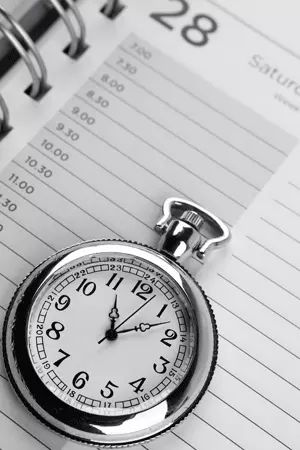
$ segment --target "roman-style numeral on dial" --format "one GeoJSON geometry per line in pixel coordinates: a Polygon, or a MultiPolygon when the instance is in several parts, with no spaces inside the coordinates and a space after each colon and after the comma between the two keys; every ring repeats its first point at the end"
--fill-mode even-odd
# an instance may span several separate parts
{"type": "Polygon", "coordinates": [[[171,362],[162,356],[160,356],[160,360],[163,362],[158,364],[155,363],[153,366],[154,369],[156,373],[161,374],[162,374],[166,373],[167,369],[167,365],[171,362]]]}
{"type": "Polygon", "coordinates": [[[88,282],[86,278],[84,278],[81,283],[76,290],[78,292],[82,291],[85,296],[91,296],[96,290],[96,284],[93,282],[88,282]]]}
{"type": "Polygon", "coordinates": [[[59,359],[55,362],[53,364],[57,367],[59,367],[63,361],[67,359],[69,356],[70,358],[70,354],[69,354],[63,350],[61,349],[59,349],[58,352],[64,355],[63,357],[59,359]]]}
{"type": "Polygon", "coordinates": [[[103,397],[108,399],[109,398],[113,397],[114,393],[114,390],[111,388],[119,388],[119,386],[118,386],[111,381],[110,381],[106,384],[105,388],[100,391],[100,392],[103,397]]]}
{"type": "Polygon", "coordinates": [[[165,332],[165,338],[161,339],[161,342],[168,347],[171,347],[172,344],[168,341],[176,340],[177,336],[178,336],[176,332],[175,331],[171,329],[167,329],[165,332]]]}
{"type": "Polygon", "coordinates": [[[124,279],[123,277],[118,277],[118,275],[117,274],[113,274],[109,281],[105,284],[107,285],[105,286],[112,287],[112,289],[116,291],[117,289],[120,285],[124,279]]]}
{"type": "Polygon", "coordinates": [[[128,383],[134,388],[134,392],[137,393],[145,391],[143,390],[145,389],[141,389],[146,380],[146,378],[141,378],[137,380],[128,383]]]}
{"type": "Polygon", "coordinates": [[[164,304],[163,306],[157,315],[158,318],[160,318],[166,309],[168,305],[169,304],[164,304]]]}

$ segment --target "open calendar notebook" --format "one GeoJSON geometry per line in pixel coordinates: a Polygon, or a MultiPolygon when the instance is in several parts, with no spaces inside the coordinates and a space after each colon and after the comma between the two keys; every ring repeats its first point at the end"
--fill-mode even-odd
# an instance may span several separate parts
{"type": "MultiPolygon", "coordinates": [[[[52,88],[38,103],[21,93],[28,84],[26,68],[19,64],[1,92],[10,106],[13,130],[0,142],[0,314],[1,328],[7,306],[17,285],[34,266],[56,250],[82,240],[100,237],[121,237],[155,245],[156,237],[152,230],[163,200],[169,196],[186,197],[213,211],[232,227],[233,240],[228,251],[214,254],[200,272],[198,278],[208,293],[217,319],[220,336],[220,349],[216,373],[207,393],[189,418],[171,433],[142,447],[146,449],[265,450],[298,449],[300,440],[300,282],[300,182],[299,178],[300,150],[297,146],[299,135],[299,100],[296,79],[300,80],[300,63],[296,56],[211,1],[175,2],[162,1],[140,2],[132,0],[114,22],[99,13],[99,0],[81,2],[81,12],[87,25],[89,49],[75,62],[59,50],[67,44],[63,24],[57,24],[41,42],[40,49],[45,59],[52,88]],[[198,14],[209,16],[205,23],[193,18],[198,14]],[[201,47],[193,44],[204,37],[209,42],[201,47]],[[194,21],[200,30],[185,30],[194,21]],[[289,79],[284,85],[280,73],[289,79]]],[[[0,360],[0,444],[1,450],[80,449],[80,445],[67,441],[44,427],[27,412],[13,393],[0,360]]]]}

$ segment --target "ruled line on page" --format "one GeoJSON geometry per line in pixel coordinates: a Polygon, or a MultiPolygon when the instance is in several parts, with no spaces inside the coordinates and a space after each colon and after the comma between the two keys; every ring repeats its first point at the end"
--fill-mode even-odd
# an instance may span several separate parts
{"type": "MultiPolygon", "coordinates": [[[[244,322],[248,324],[246,325],[249,325],[247,322],[240,318],[235,314],[233,313],[234,315],[244,322]]],[[[274,342],[273,340],[268,337],[263,333],[262,333],[258,330],[257,329],[255,330],[259,332],[274,342]]],[[[232,312],[228,310],[228,308],[224,308],[226,309],[230,312],[232,312]]],[[[281,344],[276,343],[279,345],[281,344]]],[[[281,347],[285,348],[282,346],[281,346],[281,347]]],[[[222,306],[221,304],[220,306],[222,306]]],[[[253,328],[255,328],[254,326],[253,328]]],[[[292,353],[291,351],[290,353],[292,353]]]]}
{"type": "MultiPolygon", "coordinates": [[[[130,211],[122,202],[122,197],[140,199],[141,205],[150,205],[156,212],[165,189],[183,193],[189,190],[189,185],[192,177],[186,173],[184,183],[179,184],[179,189],[174,187],[178,183],[174,183],[165,170],[166,180],[160,171],[157,175],[151,167],[147,167],[146,157],[142,160],[135,157],[130,151],[133,144],[141,148],[140,142],[129,130],[126,135],[129,143],[126,148],[127,142],[124,138],[124,147],[120,148],[115,143],[115,135],[120,129],[119,119],[117,117],[110,131],[111,135],[107,135],[108,131],[103,129],[103,122],[98,118],[102,113],[97,110],[97,127],[90,129],[79,122],[78,118],[72,117],[69,107],[78,103],[78,96],[82,98],[81,94],[77,95],[69,103],[56,117],[65,119],[65,123],[71,123],[72,128],[77,131],[80,138],[76,143],[70,142],[55,130],[52,122],[47,127],[47,131],[42,130],[32,142],[30,148],[26,148],[19,158],[14,161],[10,167],[18,174],[25,174],[29,181],[36,187],[36,192],[30,201],[25,194],[17,191],[18,187],[13,187],[1,180],[3,186],[19,198],[22,205],[27,205],[27,210],[32,211],[28,208],[36,208],[44,219],[43,227],[48,228],[48,240],[37,226],[29,223],[24,210],[23,218],[17,215],[13,217],[11,225],[15,224],[14,231],[21,230],[38,239],[37,243],[44,243],[53,249],[59,247],[55,240],[64,239],[54,235],[52,220],[56,221],[60,231],[67,231],[72,239],[77,235],[81,240],[85,238],[84,232],[79,231],[77,223],[68,222],[67,217],[69,212],[68,208],[72,208],[85,223],[85,217],[92,220],[84,226],[89,229],[89,223],[95,222],[95,226],[100,223],[107,230],[122,237],[115,229],[113,222],[109,222],[107,218],[109,211],[104,210],[97,218],[91,207],[87,207],[82,203],[82,199],[88,192],[93,203],[97,205],[100,198],[106,200],[108,208],[113,208],[111,215],[115,217],[126,218],[126,223],[122,225],[124,232],[141,224],[139,238],[147,240],[151,229],[150,220],[143,217],[143,210],[133,202],[130,211]],[[48,137],[51,133],[55,145],[55,138],[61,147],[70,151],[70,160],[65,162],[65,165],[58,161],[36,142],[43,137],[48,137]],[[39,161],[48,165],[53,171],[53,180],[44,180],[32,170],[24,167],[24,162],[20,161],[22,157],[28,155],[27,151],[32,151],[39,161]],[[131,185],[125,173],[115,170],[108,160],[107,148],[100,143],[105,143],[121,155],[112,162],[117,165],[125,157],[135,170],[129,176],[139,178],[139,183],[131,185]],[[111,181],[112,185],[118,185],[118,191],[110,193],[108,187],[101,188],[101,183],[97,184],[93,177],[76,161],[85,161],[84,165],[103,171],[111,181]],[[59,199],[66,207],[55,216],[54,208],[49,208],[49,204],[54,205],[59,199]],[[145,175],[153,177],[151,188],[143,185],[145,175]],[[69,180],[75,191],[74,196],[66,189],[69,180]],[[87,136],[94,136],[97,140],[89,141],[87,136]],[[60,178],[59,187],[55,186],[56,178],[60,178]],[[79,192],[81,187],[84,192],[79,192]],[[78,195],[78,203],[75,196],[78,195]]],[[[286,381],[292,388],[293,384],[267,366],[257,358],[255,353],[252,355],[248,348],[243,346],[239,341],[237,336],[236,343],[226,337],[226,328],[222,332],[223,345],[228,342],[227,350],[231,346],[237,354],[249,357],[252,365],[266,371],[271,376],[278,378],[282,384],[286,381]]],[[[229,359],[223,366],[226,368],[228,376],[237,384],[242,382],[247,389],[257,397],[268,399],[263,385],[259,392],[249,380],[235,374],[233,364],[229,359]]],[[[222,428],[220,430],[204,414],[203,418],[199,416],[197,420],[200,421],[220,436],[224,441],[243,449],[248,447],[241,444],[239,436],[231,431],[227,435],[222,428]]],[[[237,321],[243,323],[243,327],[248,327],[262,339],[265,339],[265,333],[260,331],[257,326],[240,317],[238,313],[230,311],[228,307],[226,313],[233,315],[237,321]]],[[[28,248],[20,249],[21,255],[13,254],[22,261],[22,253],[26,252],[23,256],[30,261],[40,256],[42,245],[36,247],[38,248],[31,250],[38,254],[33,256],[28,248]]],[[[219,404],[224,403],[237,415],[244,417],[244,412],[219,396],[219,404]]],[[[285,415],[284,404],[270,396],[270,404],[276,404],[280,411],[285,415]]],[[[6,238],[4,233],[4,239],[7,249],[12,250],[13,236],[6,238]]],[[[80,107],[87,107],[93,109],[90,103],[85,100],[80,100],[80,107]]],[[[23,277],[23,269],[22,265],[16,274],[16,279],[23,277]]],[[[200,194],[196,188],[194,201],[199,203],[200,194]]],[[[112,103],[116,97],[106,92],[107,96],[112,103]]],[[[264,423],[257,419],[257,426],[262,429],[264,423]]],[[[272,429],[268,428],[265,433],[271,438],[272,429]]],[[[171,165],[171,161],[166,154],[162,152],[163,156],[171,165]]],[[[217,198],[222,203],[223,197],[219,191],[217,198]]],[[[273,346],[277,342],[273,339],[269,339],[273,346]]],[[[193,449],[192,444],[186,441],[186,445],[193,449]]],[[[131,126],[122,124],[125,128],[131,130],[131,126]]],[[[104,116],[111,121],[111,117],[105,113],[104,116]]],[[[149,150],[150,159],[154,153],[149,150]]],[[[181,168],[181,164],[177,162],[177,167],[181,168]]],[[[198,170],[201,177],[201,166],[198,170]]],[[[244,418],[245,423],[251,421],[244,418]]],[[[11,219],[6,214],[6,220],[11,219]]],[[[5,277],[11,278],[5,272],[5,277]]],[[[120,104],[115,102],[116,107],[120,104]]],[[[204,180],[205,185],[209,184],[204,180]]],[[[245,208],[249,205],[245,203],[245,208]]],[[[213,186],[212,190],[216,190],[213,186]]],[[[144,149],[149,147],[142,147],[144,149]]]]}
{"type": "MultiPolygon", "coordinates": [[[[191,163],[195,157],[199,156],[197,151],[187,145],[185,147],[178,143],[178,137],[173,142],[169,142],[169,146],[161,146],[157,139],[154,139],[153,133],[146,133],[145,131],[152,124],[152,129],[161,134],[161,143],[171,139],[169,134],[161,133],[162,129],[160,123],[162,119],[159,121],[152,119],[151,124],[147,118],[141,122],[142,126],[138,127],[139,133],[131,131],[134,127],[135,122],[139,122],[143,118],[145,118],[145,113],[141,114],[139,109],[132,104],[132,102],[125,101],[125,94],[123,95],[112,93],[111,96],[115,98],[120,110],[121,105],[126,107],[120,115],[108,113],[102,108],[96,106],[89,100],[84,99],[84,95],[80,93],[80,98],[91,108],[101,114],[106,116],[117,125],[121,126],[124,130],[130,133],[142,142],[148,144],[152,148],[169,158],[172,162],[176,162],[195,175],[200,177],[202,181],[205,180],[208,184],[212,184],[220,189],[220,185],[216,181],[214,174],[215,170],[212,170],[216,163],[209,160],[210,173],[207,174],[208,170],[201,172],[195,173],[194,167],[191,163]],[[129,117],[133,115],[128,113],[131,111],[137,112],[136,117],[130,121],[124,119],[127,115],[129,117]],[[184,161],[178,151],[181,146],[182,151],[188,151],[187,156],[184,161]],[[174,149],[172,153],[168,150],[170,146],[174,149]]],[[[207,161],[202,156],[198,163],[202,162],[202,166],[207,166],[207,161]]],[[[180,120],[177,116],[173,118],[172,127],[180,120]]],[[[252,188],[246,195],[253,194],[252,188]]],[[[223,177],[228,176],[222,169],[223,177]]],[[[101,87],[105,92],[106,86],[101,87]]],[[[230,196],[224,188],[225,194],[230,196]]],[[[152,110],[152,115],[156,112],[152,110]]],[[[234,196],[238,197],[237,192],[234,196]]],[[[181,128],[184,129],[184,123],[181,128]]],[[[175,136],[179,135],[175,133],[175,136]]],[[[232,179],[232,181],[238,182],[232,179]]],[[[145,103],[147,103],[145,98],[145,103]]]]}
{"type": "Polygon", "coordinates": [[[300,212],[298,212],[285,204],[277,199],[273,199],[274,201],[275,202],[281,206],[283,208],[298,216],[299,218],[300,216],[300,212]]]}
{"type": "Polygon", "coordinates": [[[264,139],[248,128],[243,126],[243,125],[211,104],[207,102],[202,98],[198,96],[193,92],[178,83],[173,79],[160,71],[155,67],[152,66],[139,58],[134,54],[124,47],[124,43],[118,46],[121,50],[129,55],[140,63],[144,65],[149,69],[153,71],[166,80],[178,88],[183,91],[191,97],[197,100],[218,114],[224,117],[235,125],[259,140],[260,140],[271,147],[276,151],[286,156],[287,154],[281,149],[277,147],[268,141],[264,139]]]}
{"type": "Polygon", "coordinates": [[[45,448],[49,450],[53,450],[49,447],[43,442],[35,436],[29,431],[19,423],[7,414],[0,408],[0,414],[1,414],[7,419],[12,422],[19,428],[24,432],[27,434],[37,442],[43,446],[45,448]]]}
{"type": "MultiPolygon", "coordinates": [[[[17,225],[17,226],[20,231],[24,231],[27,236],[33,238],[34,246],[33,250],[34,254],[41,251],[42,257],[42,261],[52,253],[58,250],[54,248],[41,239],[34,233],[27,229],[27,228],[11,218],[11,217],[5,215],[3,216],[7,218],[7,222],[11,222],[17,225]],[[42,247],[39,247],[39,244],[42,244],[42,247]]],[[[22,249],[22,241],[21,239],[12,244],[8,242],[7,249],[16,255],[20,257],[20,259],[24,260],[34,267],[36,264],[36,260],[31,261],[28,254],[24,255],[22,249]],[[19,249],[20,244],[20,250],[16,251],[15,248],[19,249]]],[[[12,282],[6,275],[5,277],[6,279],[12,282]]],[[[0,218],[2,213],[4,212],[0,212],[0,218]]],[[[2,244],[1,240],[0,244],[2,244]]]]}
{"type": "Polygon", "coordinates": [[[193,414],[200,420],[207,424],[209,426],[215,430],[213,431],[215,431],[221,435],[233,444],[236,446],[234,447],[240,448],[242,450],[246,450],[230,438],[227,436],[222,432],[220,430],[213,426],[204,419],[198,415],[194,412],[193,414]]]}
{"type": "Polygon", "coordinates": [[[8,378],[7,378],[2,374],[0,372],[0,377],[6,381],[8,382],[8,378]]]}
{"type": "Polygon", "coordinates": [[[254,243],[258,246],[262,248],[267,252],[271,254],[276,258],[277,258],[294,269],[300,272],[300,268],[299,268],[282,257],[272,250],[256,240],[250,236],[247,236],[247,237],[250,241],[254,243]]]}
{"type": "MultiPolygon", "coordinates": [[[[131,189],[136,191],[139,194],[153,203],[160,207],[160,204],[151,198],[141,191],[137,189],[133,186],[120,177],[103,165],[99,163],[100,162],[96,160],[79,149],[74,145],[73,145],[65,140],[60,136],[50,129],[46,127],[44,128],[48,131],[61,141],[66,145],[82,155],[85,159],[86,158],[97,166],[105,171],[126,185],[131,189]]],[[[50,156],[43,152],[36,146],[31,143],[27,144],[45,156],[52,161],[56,161],[52,158],[50,156]]]]}
{"type": "Polygon", "coordinates": [[[300,191],[300,187],[293,182],[291,181],[289,181],[289,185],[293,187],[297,190],[300,191]]]}
{"type": "Polygon", "coordinates": [[[23,200],[31,205],[49,218],[53,221],[55,222],[81,240],[83,240],[84,239],[72,231],[60,222],[57,219],[50,215],[35,204],[32,202],[27,198],[23,196],[5,183],[0,179],[0,183],[13,192],[13,193],[22,198],[22,200],[23,200]]]}
{"type": "MultiPolygon", "coordinates": [[[[91,218],[110,230],[113,233],[120,237],[113,229],[111,229],[101,221],[80,207],[71,200],[65,196],[60,192],[59,192],[51,186],[44,181],[39,178],[34,174],[27,169],[26,169],[18,163],[16,161],[12,161],[12,163],[13,163],[36,179],[41,183],[48,187],[50,189],[57,194],[63,198],[68,202],[72,204],[79,209],[85,214],[91,217],[91,218]]],[[[70,173],[74,178],[78,178],[75,175],[70,173]]],[[[68,172],[65,168],[64,170],[68,172]]],[[[81,180],[80,180],[78,181],[83,181],[81,180]]]]}
{"type": "Polygon", "coordinates": [[[296,53],[296,52],[280,43],[279,41],[266,34],[240,17],[230,10],[228,9],[218,2],[214,0],[206,0],[207,2],[211,4],[218,9],[222,11],[226,14],[231,17],[236,21],[240,23],[258,35],[262,37],[270,42],[285,52],[289,54],[297,59],[300,59],[300,54],[296,53]]]}
{"type": "Polygon", "coordinates": [[[17,284],[6,276],[0,272],[0,276],[1,276],[16,287],[18,286],[17,284]]]}
{"type": "Polygon", "coordinates": [[[218,272],[218,276],[225,280],[225,281],[229,283],[237,289],[245,294],[250,298],[257,302],[265,308],[272,312],[285,321],[299,330],[300,330],[300,326],[297,325],[286,317],[281,314],[277,311],[264,303],[244,289],[239,286],[234,282],[222,274],[218,272]]]}
{"type": "Polygon", "coordinates": [[[224,336],[224,334],[220,333],[219,332],[219,336],[228,343],[235,348],[246,355],[246,356],[250,358],[261,366],[269,372],[270,372],[277,377],[297,390],[300,391],[300,388],[299,388],[295,385],[272,369],[261,361],[256,358],[248,352],[224,336]]]}
{"type": "Polygon", "coordinates": [[[6,244],[1,241],[0,240],[0,244],[7,248],[7,249],[13,253],[25,262],[29,264],[30,266],[34,267],[34,265],[29,261],[21,255],[16,251],[12,249],[6,244]]]}
{"type": "MultiPolygon", "coordinates": [[[[81,101],[87,104],[93,109],[99,113],[103,115],[117,125],[125,130],[131,134],[136,138],[148,146],[153,150],[161,154],[174,163],[184,168],[189,174],[194,176],[209,186],[213,189],[219,192],[219,193],[235,203],[243,209],[247,207],[242,204],[234,198],[222,191],[211,183],[186,166],[179,164],[178,161],[165,153],[140,136],[140,135],[106,114],[98,108],[79,97],[81,101]]],[[[68,118],[72,119],[69,115],[68,118]]]]}
{"type": "MultiPolygon", "coordinates": [[[[243,182],[257,191],[261,189],[255,185],[251,183],[241,176],[227,167],[223,164],[210,156],[202,150],[186,140],[187,139],[182,138],[179,134],[174,132],[145,113],[140,109],[139,109],[114,93],[101,84],[95,79],[92,77],[88,78],[99,87],[137,112],[137,113],[142,115],[149,120],[159,127],[171,134],[179,140],[195,151],[199,153],[226,171],[230,173],[234,176],[238,178],[243,182]]],[[[107,63],[103,63],[108,67],[137,86],[141,87],[137,82],[132,80],[128,77],[123,74],[114,67],[107,63]]],[[[184,115],[180,111],[154,94],[144,88],[145,91],[156,98],[162,101],[166,105],[171,108],[178,113],[184,115]]],[[[233,149],[246,156],[243,152],[235,147],[225,140],[217,136],[223,143],[232,147],[233,149]]],[[[89,105],[91,104],[82,97],[77,94],[76,97],[77,97],[89,105]]],[[[196,125],[201,126],[198,122],[193,121],[196,125]]],[[[272,171],[265,167],[264,168],[271,173],[273,173],[272,171]]],[[[259,162],[254,161],[259,165],[259,162]]],[[[187,118],[189,116],[183,115],[187,118]]],[[[191,117],[188,119],[192,121],[191,117]]],[[[212,135],[216,136],[215,134],[212,135]]]]}
{"type": "MultiPolygon", "coordinates": [[[[260,330],[250,323],[245,320],[235,313],[228,308],[223,305],[215,299],[209,296],[209,298],[212,302],[217,304],[228,312],[233,315],[239,320],[246,324],[246,325],[250,327],[258,333],[265,337],[265,338],[269,340],[276,345],[280,347],[285,351],[290,354],[297,359],[300,360],[300,356],[297,355],[288,349],[278,342],[273,339],[265,333],[260,330]]],[[[300,392],[300,387],[299,390],[300,392]]]]}
{"type": "MultiPolygon", "coordinates": [[[[102,137],[101,135],[97,134],[83,124],[77,121],[72,117],[67,114],[62,112],[64,115],[74,123],[79,126],[90,134],[94,136],[99,139],[127,159],[131,161],[138,167],[145,171],[164,184],[172,189],[174,193],[178,193],[184,197],[189,198],[194,201],[197,201],[191,197],[190,193],[184,192],[176,187],[165,179],[156,174],[147,167],[139,162],[132,158],[127,154],[119,148],[113,145],[102,137]]],[[[46,130],[53,135],[63,142],[68,146],[84,154],[86,154],[73,144],[69,143],[56,133],[48,127],[45,127],[46,130]]],[[[140,191],[144,196],[158,205],[157,201],[146,196],[140,191]]],[[[230,227],[231,225],[227,220],[223,219],[230,227]]],[[[182,166],[176,163],[179,167],[183,167],[182,166]]],[[[168,159],[166,155],[164,156],[168,159]]]]}
{"type": "MultiPolygon", "coordinates": [[[[166,180],[162,178],[152,171],[147,167],[141,164],[137,161],[131,157],[119,148],[113,145],[108,141],[104,139],[99,135],[97,135],[90,130],[82,124],[76,123],[82,127],[82,128],[91,133],[98,138],[108,146],[133,163],[137,167],[148,173],[160,182],[169,187],[175,192],[186,198],[193,200],[188,194],[180,190],[166,180]]],[[[89,157],[72,143],[68,142],[61,136],[56,133],[50,128],[46,126],[45,129],[46,130],[62,142],[68,147],[88,157],[89,159],[99,165],[99,162],[94,159],[89,157]]],[[[156,205],[161,207],[158,202],[158,201],[146,195],[141,191],[136,190],[146,198],[151,201],[156,205]]],[[[113,172],[108,170],[105,166],[100,166],[118,179],[126,184],[125,180],[119,177],[113,172]]],[[[227,225],[231,226],[228,222],[227,225]]]]}
{"type": "Polygon", "coordinates": [[[260,217],[260,219],[270,226],[278,231],[282,234],[283,234],[289,238],[293,241],[299,244],[300,244],[300,240],[299,240],[290,234],[286,232],[276,225],[271,222],[265,218],[264,217],[260,217]]]}
{"type": "Polygon", "coordinates": [[[244,381],[219,364],[217,364],[218,367],[229,375],[259,396],[276,408],[296,422],[300,424],[300,420],[299,420],[285,410],[265,396],[252,387],[244,381]]]}
{"type": "MultiPolygon", "coordinates": [[[[61,115],[62,114],[69,119],[75,124],[77,125],[86,131],[90,134],[94,136],[98,139],[99,138],[104,141],[101,137],[101,136],[95,133],[90,129],[88,128],[65,112],[61,111],[61,115]]],[[[160,177],[156,176],[156,178],[172,188],[176,192],[177,192],[181,193],[184,197],[189,198],[191,198],[190,194],[186,194],[181,191],[179,191],[177,187],[175,187],[160,177]]],[[[186,170],[185,168],[174,160],[163,153],[158,151],[158,153],[162,155],[167,159],[171,161],[179,167],[184,170],[186,170]]],[[[211,187],[210,185],[203,180],[198,176],[193,173],[190,174],[205,184],[211,187]]],[[[233,225],[228,222],[228,219],[225,219],[221,216],[220,216],[224,222],[230,226],[232,226],[233,225]]],[[[123,154],[123,152],[119,149],[115,147],[113,148],[116,150],[121,154],[123,154]]],[[[150,174],[151,172],[144,167],[142,165],[138,164],[141,168],[143,168],[149,172],[150,174]]],[[[238,206],[244,209],[245,208],[238,204],[238,202],[234,201],[238,206]]],[[[218,189],[216,188],[212,188],[215,190],[220,193],[218,189]]],[[[226,196],[227,197],[224,193],[221,192],[221,194],[226,196]]],[[[105,116],[106,117],[110,119],[109,117],[104,114],[105,116]]],[[[229,198],[230,202],[233,199],[229,198]]],[[[189,170],[186,171],[189,172],[189,170]]]]}
{"type": "MultiPolygon", "coordinates": [[[[178,434],[174,431],[172,431],[172,434],[182,441],[185,444],[190,448],[194,450],[196,450],[198,449],[184,439],[178,434]]],[[[210,426],[209,424],[206,425],[210,426]]]]}
{"type": "Polygon", "coordinates": [[[294,450],[291,447],[287,446],[287,445],[272,434],[245,415],[228,403],[209,389],[208,389],[207,393],[208,392],[231,409],[233,410],[241,416],[246,420],[265,433],[278,442],[282,445],[290,450],[294,450]]]}
{"type": "MultiPolygon", "coordinates": [[[[190,174],[194,176],[209,186],[213,189],[219,192],[219,193],[235,203],[244,210],[246,207],[242,204],[233,198],[229,196],[213,185],[195,172],[188,168],[179,164],[176,160],[168,155],[168,156],[163,152],[144,139],[135,132],[111,117],[106,114],[92,105],[88,105],[99,113],[103,115],[117,125],[117,126],[122,128],[129,133],[152,149],[161,154],[175,164],[181,167],[190,174]]],[[[65,115],[74,122],[78,125],[80,125],[76,120],[68,115],[62,110],[60,112],[65,115]]]]}
{"type": "MultiPolygon", "coordinates": [[[[75,179],[86,186],[98,195],[104,198],[109,202],[115,206],[133,219],[140,223],[144,227],[152,231],[152,229],[146,222],[139,218],[107,196],[99,191],[93,186],[82,178],[79,177],[74,173],[69,170],[64,166],[60,164],[56,161],[43,154],[47,159],[50,159],[53,164],[58,166],[65,172],[69,174],[73,179],[75,179]]],[[[81,207],[68,197],[67,197],[52,186],[24,167],[15,160],[12,162],[29,174],[34,178],[49,188],[54,192],[63,198],[85,214],[100,224],[111,232],[122,239],[122,235],[114,229],[81,207]]],[[[37,151],[42,154],[38,149],[37,151]]]]}
{"type": "Polygon", "coordinates": [[[232,254],[233,257],[238,260],[242,263],[247,266],[260,275],[275,285],[289,294],[298,300],[300,300],[300,298],[295,294],[281,285],[279,284],[273,279],[264,274],[260,271],[245,261],[235,254],[232,254]]]}
{"type": "MultiPolygon", "coordinates": [[[[125,212],[129,212],[120,205],[112,201],[112,199],[107,197],[107,196],[100,192],[92,186],[85,181],[78,177],[64,166],[60,164],[56,160],[52,158],[47,154],[43,153],[39,148],[30,143],[29,145],[37,151],[55,164],[60,167],[67,172],[92,189],[98,194],[106,198],[106,199],[125,212]]],[[[103,166],[102,166],[92,158],[91,158],[79,150],[74,146],[72,148],[82,155],[85,158],[89,160],[94,164],[100,167],[114,177],[120,180],[121,182],[137,192],[137,193],[145,198],[150,201],[160,209],[160,205],[140,191],[136,189],[117,176],[112,172],[108,170],[103,166]]],[[[136,220],[140,221],[144,225],[149,226],[144,222],[135,216],[133,216],[136,220]]]]}
{"type": "Polygon", "coordinates": [[[2,211],[1,210],[1,214],[7,218],[9,220],[13,222],[25,231],[27,232],[39,241],[49,248],[50,250],[55,251],[57,250],[51,246],[43,240],[26,228],[20,223],[16,220],[14,219],[10,216],[6,214],[2,211]]]}
{"type": "MultiPolygon", "coordinates": [[[[77,121],[73,118],[66,114],[61,111],[65,116],[77,125],[81,127],[97,138],[99,137],[99,135],[88,129],[82,124],[77,121]]],[[[174,160],[173,159],[168,157],[164,154],[158,151],[158,152],[178,166],[187,171],[191,175],[195,176],[195,178],[200,180],[211,187],[211,186],[198,176],[193,173],[180,165],[174,160]]],[[[220,218],[226,223],[230,225],[228,221],[228,219],[224,219],[223,217],[220,218]]],[[[234,201],[237,205],[243,209],[245,209],[245,207],[241,205],[238,204],[238,202],[234,201]]],[[[219,191],[218,189],[214,188],[213,187],[214,190],[219,191]]],[[[228,197],[229,200],[232,201],[232,199],[228,197]]],[[[146,141],[143,142],[148,145],[146,141]]],[[[224,193],[220,192],[222,196],[224,193]]],[[[115,123],[118,125],[117,121],[115,123]]],[[[105,117],[109,117],[105,115],[105,117]]],[[[176,190],[178,191],[177,187],[176,190]]],[[[170,187],[172,187],[171,184],[170,187]]]]}
{"type": "MultiPolygon", "coordinates": [[[[127,76],[111,64],[104,62],[104,65],[112,70],[144,91],[151,96],[155,98],[173,110],[180,115],[184,117],[191,122],[205,131],[218,140],[227,145],[245,157],[264,169],[271,174],[275,173],[271,169],[244,152],[239,148],[220,136],[215,132],[206,127],[202,124],[172,105],[164,99],[157,95],[135,80],[127,76]]],[[[226,170],[230,171],[230,169],[219,162],[215,159],[210,157],[208,154],[184,140],[182,141],[187,144],[214,162],[219,165],[226,170]]],[[[150,117],[143,112],[127,102],[123,98],[122,100],[129,106],[130,106],[153,122],[154,119],[150,117]]],[[[111,92],[101,84],[94,78],[90,76],[90,80],[96,84],[101,88],[107,92],[111,92]]],[[[247,183],[248,182],[234,172],[231,171],[232,174],[240,178],[247,183]]],[[[256,189],[258,189],[254,184],[248,184],[256,189]]],[[[117,94],[112,94],[117,98],[121,98],[116,95],[117,94]]],[[[170,130],[165,127],[163,128],[172,133],[170,130]]],[[[176,134],[179,139],[183,139],[181,137],[176,134]]],[[[133,58],[133,55],[128,52],[125,53],[130,54],[133,58]]],[[[124,48],[120,47],[121,48],[124,52],[124,48]]],[[[159,126],[163,126],[160,123],[159,126]]],[[[144,62],[138,60],[142,63],[144,62]]]]}

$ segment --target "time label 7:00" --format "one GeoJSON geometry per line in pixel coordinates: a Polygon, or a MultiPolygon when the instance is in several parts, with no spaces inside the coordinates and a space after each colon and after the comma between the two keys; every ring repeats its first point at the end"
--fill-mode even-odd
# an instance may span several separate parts
{"type": "MultiPolygon", "coordinates": [[[[181,30],[181,35],[186,42],[194,46],[205,46],[209,41],[209,35],[217,31],[218,25],[215,19],[206,14],[201,13],[195,15],[190,23],[187,23],[181,30]]],[[[173,23],[175,19],[186,15],[189,11],[190,6],[187,0],[168,0],[179,3],[178,8],[174,6],[174,11],[162,12],[154,12],[150,14],[150,17],[172,32],[174,28],[173,23]]]]}

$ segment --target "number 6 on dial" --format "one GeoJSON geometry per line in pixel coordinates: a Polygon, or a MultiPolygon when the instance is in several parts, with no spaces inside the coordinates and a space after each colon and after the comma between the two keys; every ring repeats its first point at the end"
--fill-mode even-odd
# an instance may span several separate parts
{"type": "Polygon", "coordinates": [[[210,212],[191,201],[173,198],[165,201],[161,219],[157,222],[156,230],[161,236],[156,249],[129,241],[100,239],[80,243],[52,255],[29,274],[15,294],[9,307],[4,325],[3,338],[4,360],[8,376],[20,399],[31,412],[50,428],[75,441],[107,449],[142,443],[171,429],[185,418],[201,399],[211,380],[216,364],[218,345],[217,329],[212,309],[204,292],[182,265],[189,256],[202,259],[207,250],[226,243],[231,235],[224,223],[210,212]],[[202,241],[200,230],[205,220],[212,229],[213,238],[202,241]]]}

